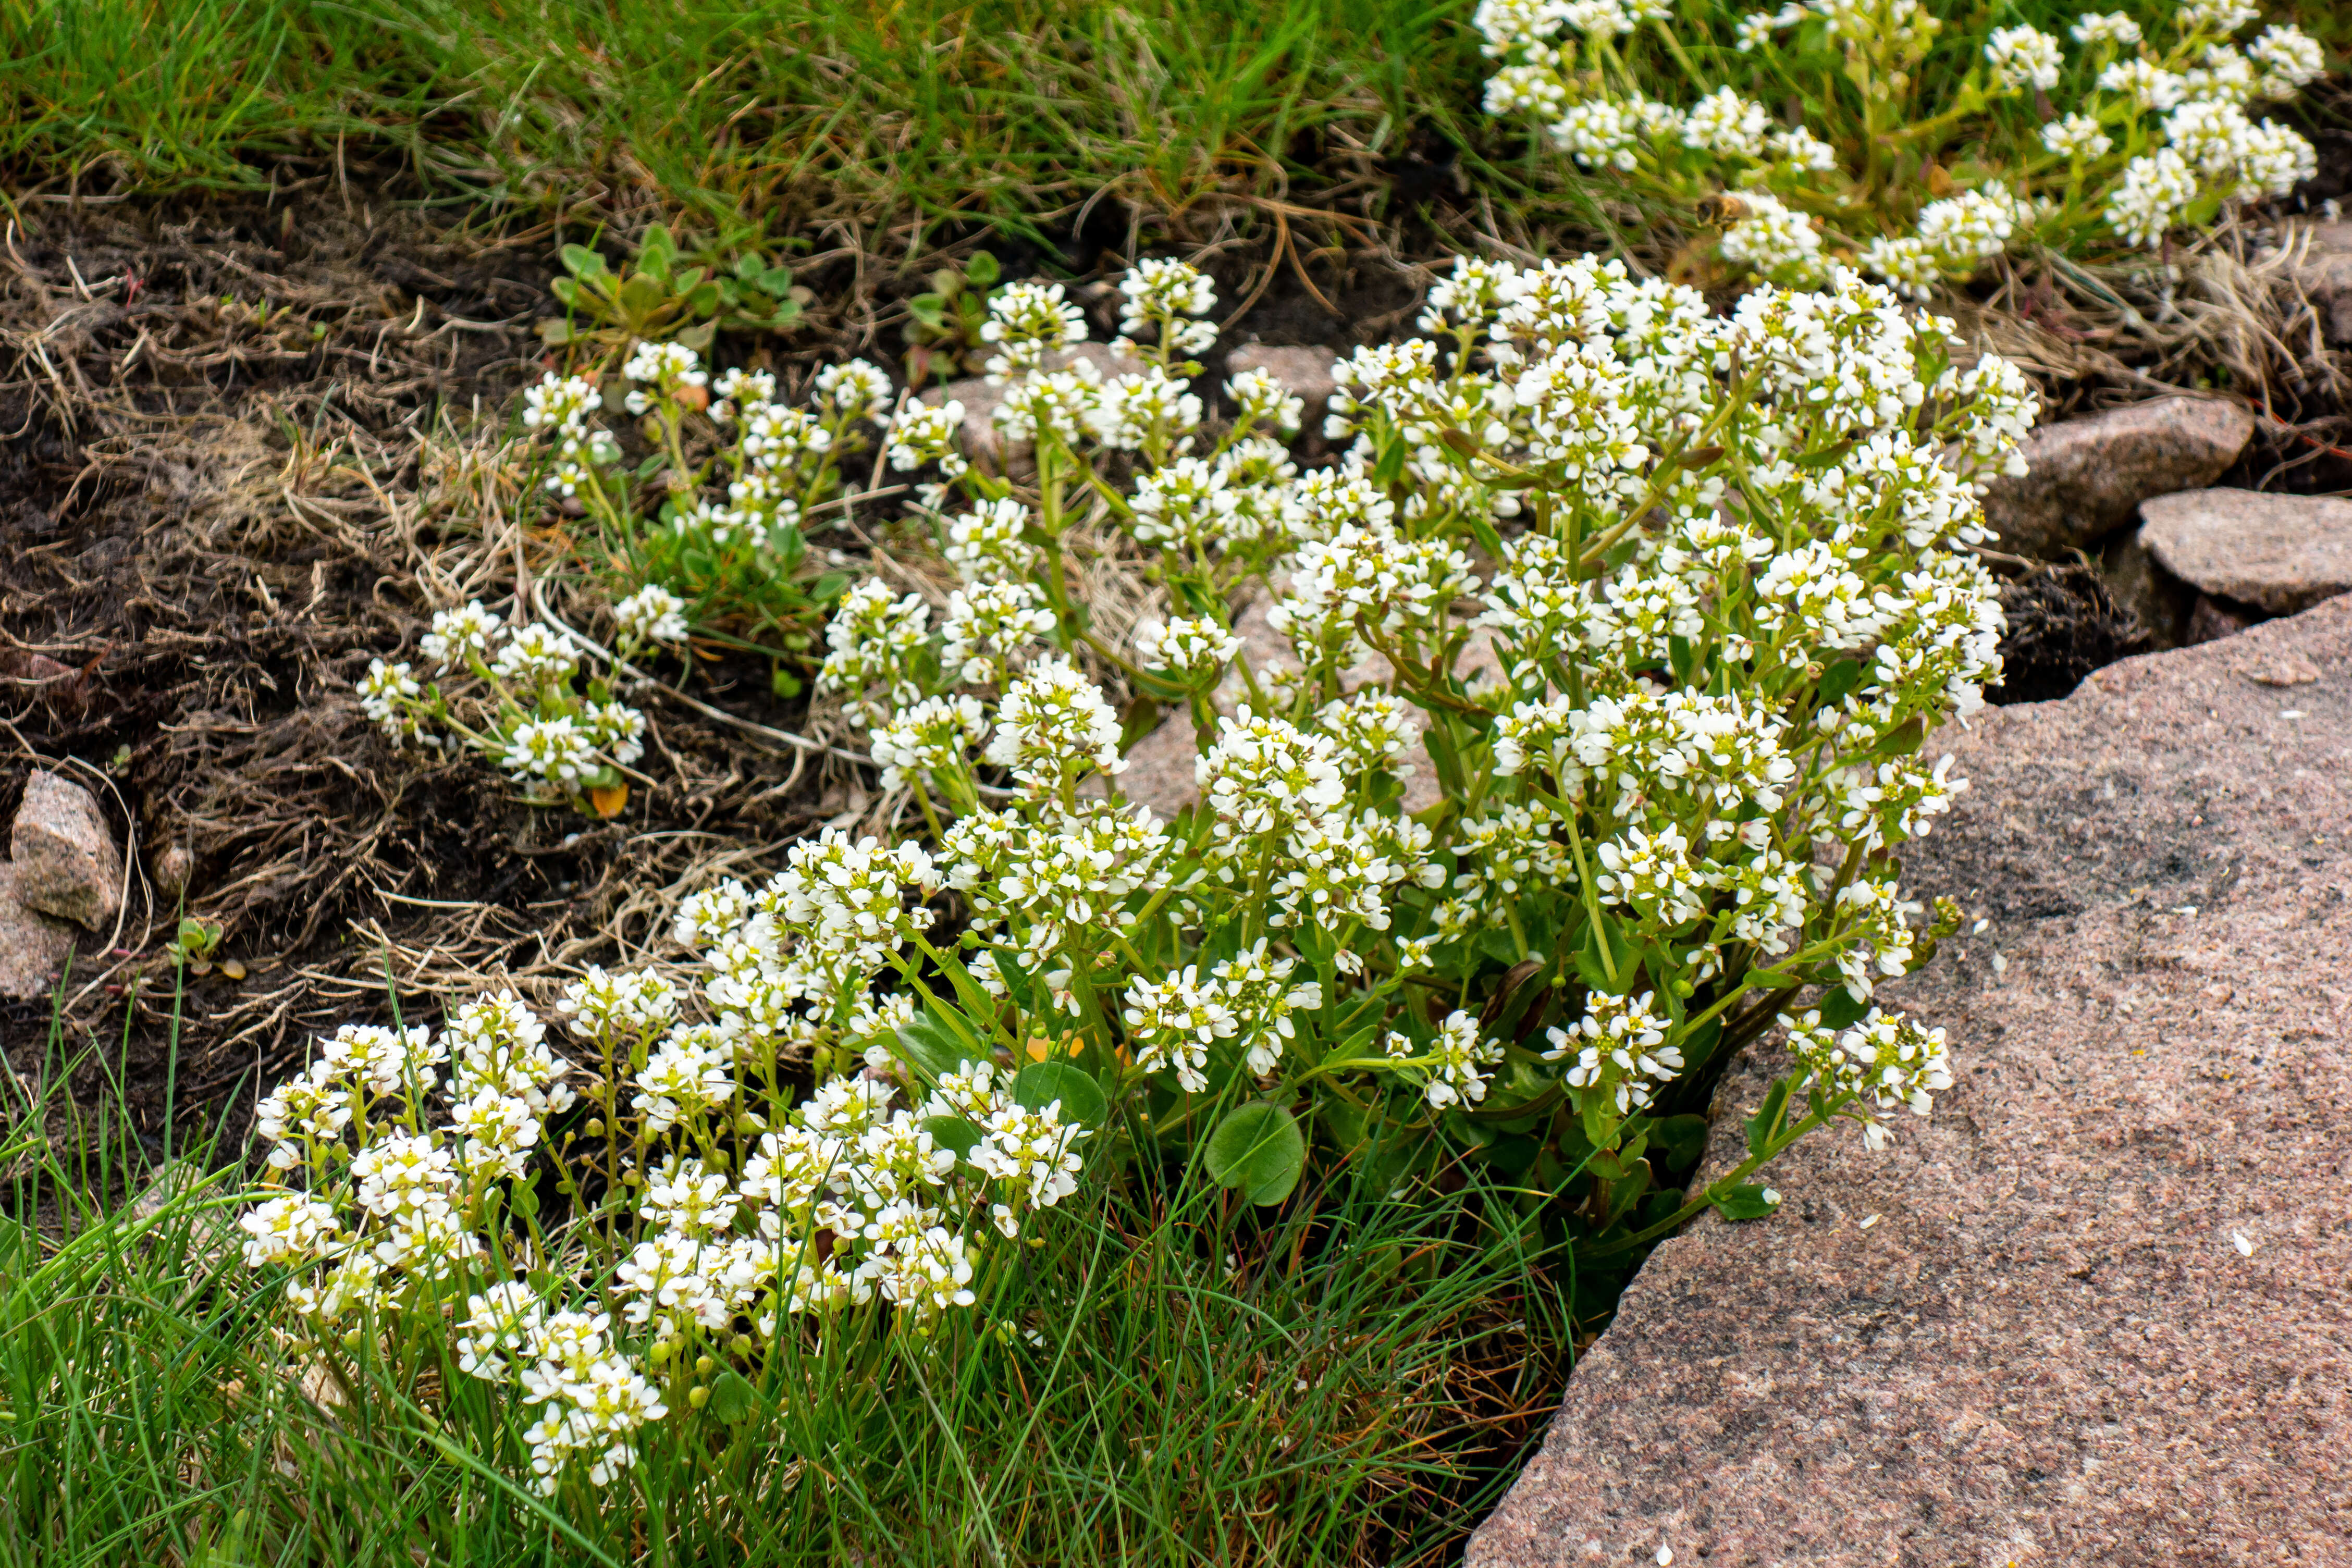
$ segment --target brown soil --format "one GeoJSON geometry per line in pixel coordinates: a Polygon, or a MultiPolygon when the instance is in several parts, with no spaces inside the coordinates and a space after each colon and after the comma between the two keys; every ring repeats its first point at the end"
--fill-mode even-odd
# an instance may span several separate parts
{"type": "MultiPolygon", "coordinates": [[[[158,1139],[167,1080],[183,1112],[235,1109],[302,1058],[310,1032],[385,1012],[386,974],[404,993],[503,971],[526,978],[646,937],[666,885],[711,848],[787,841],[846,779],[670,705],[656,705],[646,771],[660,781],[610,823],[525,807],[483,767],[394,752],[369,728],[350,691],[372,655],[412,646],[426,612],[414,572],[444,534],[413,507],[436,436],[491,418],[541,363],[530,321],[545,311],[545,235],[489,234],[329,203],[73,211],[11,236],[0,270],[0,821],[7,821],[35,759],[79,758],[105,773],[101,800],[141,868],[120,934],[86,939],[63,995],[62,1051],[52,1047],[50,1002],[0,1002],[0,1036],[26,1081],[43,1082],[47,1061],[104,1040],[143,1140],[158,1139]],[[224,928],[217,956],[248,971],[191,976],[181,997],[163,953],[182,909],[156,872],[174,848],[191,860],[184,911],[224,928]]],[[[790,725],[802,716],[771,698],[764,663],[725,659],[699,672],[698,691],[755,720],[790,725]]],[[[74,1076],[77,1099],[106,1089],[95,1059],[74,1076]]]]}

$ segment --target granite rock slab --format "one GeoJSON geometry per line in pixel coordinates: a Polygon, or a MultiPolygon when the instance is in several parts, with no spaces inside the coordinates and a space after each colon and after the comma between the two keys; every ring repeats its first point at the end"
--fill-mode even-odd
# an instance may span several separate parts
{"type": "Polygon", "coordinates": [[[2234,464],[2256,430],[2253,413],[2237,403],[2216,398],[2170,395],[2037,428],[2021,444],[2027,473],[1991,480],[1983,497],[1988,521],[2010,550],[2055,559],[2071,549],[2087,548],[2126,527],[2139,505],[2150,497],[2209,485],[2234,464]]]}
{"type": "MultiPolygon", "coordinates": [[[[1886,997],[1950,1032],[1958,1082],[1927,1122],[1906,1118],[1887,1153],[1824,1133],[1767,1170],[1786,1203],[1769,1220],[1730,1226],[1707,1217],[1656,1250],[1572,1378],[1542,1448],[1467,1551],[1470,1568],[1633,1562],[1838,1568],[2352,1563],[2352,597],[2207,645],[2130,659],[2097,672],[2065,700],[1990,710],[1937,737],[1973,788],[1906,860],[1915,894],[1952,894],[1986,922],[1886,997]]],[[[1709,1163],[1723,1169],[1783,1052],[1764,1041],[1736,1063],[1718,1095],[1709,1163]]]]}
{"type": "Polygon", "coordinates": [[[2352,590],[2352,500],[2223,488],[2201,489],[2155,498],[2144,504],[2139,538],[2168,572],[2209,594],[2277,614],[2292,613],[2352,590]]]}

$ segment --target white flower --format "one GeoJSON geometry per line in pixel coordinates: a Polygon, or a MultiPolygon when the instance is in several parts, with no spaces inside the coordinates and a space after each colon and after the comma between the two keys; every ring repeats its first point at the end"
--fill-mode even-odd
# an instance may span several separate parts
{"type": "Polygon", "coordinates": [[[2130,161],[2110,195],[2104,214],[2107,221],[2127,242],[2147,249],[2158,247],[2179,218],[2182,211],[2199,193],[2195,170],[2177,150],[2168,147],[2130,161]]]}
{"type": "Polygon", "coordinates": [[[970,1156],[974,1166],[996,1181],[1001,1200],[995,1210],[996,1223],[1008,1238],[1018,1235],[1018,1216],[1024,1209],[1051,1207],[1076,1191],[1082,1161],[1073,1146],[1089,1134],[1084,1127],[1062,1121],[1059,1101],[1034,1112],[1013,1104],[996,1109],[979,1124],[982,1136],[970,1156]]]}
{"type": "Polygon", "coordinates": [[[593,737],[567,716],[520,723],[508,737],[502,760],[507,769],[520,776],[537,778],[565,784],[578,783],[596,768],[593,737]]]}
{"type": "Polygon", "coordinates": [[[1178,617],[1165,623],[1147,622],[1136,629],[1135,648],[1148,668],[1161,670],[1198,686],[1212,684],[1242,648],[1242,640],[1212,619],[1178,617]]]}
{"type": "Polygon", "coordinates": [[[2072,37],[2088,47],[2108,42],[2128,47],[2141,43],[2142,34],[2138,25],[2125,13],[2115,13],[2084,15],[2070,29],[2072,37]]]}
{"type": "Polygon", "coordinates": [[[2291,97],[2325,73],[2325,56],[2318,43],[2293,25],[2280,24],[2270,26],[2246,47],[2245,56],[2261,70],[2255,85],[2256,96],[2281,100],[2291,97]]]}
{"type": "Polygon", "coordinates": [[[628,413],[642,416],[653,407],[655,399],[673,400],[683,389],[706,387],[709,380],[696,351],[681,343],[640,341],[622,368],[623,377],[636,386],[623,400],[628,413]]]}
{"type": "Polygon", "coordinates": [[[2139,110],[2166,110],[2179,103],[2187,91],[2182,78],[2148,61],[2136,57],[2108,65],[2100,73],[2095,83],[2100,89],[2127,96],[2139,110]]]}
{"type": "Polygon", "coordinates": [[[858,419],[879,420],[889,408],[895,394],[888,372],[864,360],[854,360],[820,369],[814,382],[819,402],[858,419]]]}
{"type": "Polygon", "coordinates": [[[387,664],[382,658],[372,659],[367,674],[355,685],[364,715],[397,740],[417,733],[415,724],[406,706],[419,696],[422,687],[412,676],[409,664],[387,664]]]}
{"type": "Polygon", "coordinates": [[[515,631],[498,651],[489,666],[494,677],[531,686],[554,686],[567,681],[577,669],[580,656],[567,636],[543,624],[532,623],[515,631]]]}
{"type": "Polygon", "coordinates": [[[1052,655],[1039,660],[1010,687],[995,713],[993,736],[984,755],[987,761],[1009,769],[1015,779],[1033,794],[1058,794],[1089,770],[1115,776],[1127,766],[1118,752],[1121,731],[1118,717],[1097,685],[1061,657],[1052,655]]]}
{"type": "Polygon", "coordinates": [[[480,655],[502,632],[502,629],[478,599],[461,608],[436,612],[429,632],[420,640],[419,652],[441,671],[465,661],[467,654],[480,655]]]}
{"type": "Polygon", "coordinates": [[[1770,119],[1761,104],[1741,97],[1735,89],[1726,85],[1705,96],[1687,111],[1681,137],[1685,146],[1720,155],[1752,159],[1760,156],[1770,119]]]}
{"type": "Polygon", "coordinates": [[[2044,125],[2042,133],[2042,144],[2053,153],[2071,159],[2096,159],[2113,148],[2113,140],[2103,131],[2099,120],[2087,115],[2072,112],[2044,125]]]}
{"type": "Polygon", "coordinates": [[[1087,329],[1083,312],[1066,299],[1063,285],[1024,281],[1003,285],[988,301],[988,318],[981,328],[982,341],[997,346],[998,351],[988,360],[986,369],[991,382],[1000,384],[1009,378],[1042,370],[1046,352],[1087,340],[1087,329]]]}
{"type": "Polygon", "coordinates": [[[1414,1062],[1423,1078],[1423,1095],[1431,1106],[1441,1110],[1462,1103],[1477,1103],[1484,1100],[1488,1085],[1484,1070],[1500,1061],[1504,1054],[1501,1043],[1483,1039],[1475,1015],[1456,1009],[1441,1025],[1435,1038],[1426,1047],[1417,1046],[1403,1033],[1390,1033],[1384,1044],[1389,1058],[1414,1062]]]}
{"type": "Polygon", "coordinates": [[[602,397],[593,383],[581,377],[562,377],[549,371],[538,384],[525,390],[525,408],[521,421],[525,428],[535,431],[556,431],[568,437],[577,437],[584,434],[586,414],[602,408],[602,397]]]}
{"type": "Polygon", "coordinates": [[[624,639],[641,642],[674,643],[685,640],[688,633],[684,601],[657,584],[646,584],[614,605],[614,617],[624,639]]]}
{"type": "Polygon", "coordinates": [[[2063,61],[2059,40],[2032,26],[2021,25],[1993,29],[1984,50],[1985,57],[1993,68],[1993,78],[2001,89],[2014,93],[2029,87],[2046,92],[2057,86],[2063,61]]]}
{"type": "Polygon", "coordinates": [[[238,1226],[247,1235],[240,1249],[247,1266],[255,1268],[285,1263],[308,1263],[320,1257],[324,1247],[340,1234],[335,1209],[322,1202],[289,1196],[268,1199],[238,1218],[238,1226]]]}

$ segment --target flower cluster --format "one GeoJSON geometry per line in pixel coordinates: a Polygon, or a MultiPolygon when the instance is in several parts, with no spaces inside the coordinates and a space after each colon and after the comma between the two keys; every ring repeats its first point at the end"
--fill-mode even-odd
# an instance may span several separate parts
{"type": "MultiPolygon", "coordinates": [[[[1589,258],[1532,267],[1463,260],[1433,295],[1420,340],[1362,350],[1339,366],[1325,435],[1343,448],[1335,466],[1302,473],[1271,441],[1283,410],[1257,385],[1229,385],[1230,423],[1151,392],[1211,306],[1206,279],[1170,262],[1139,269],[1123,287],[1125,331],[1143,340],[1139,368],[1115,377],[1036,368],[1085,325],[1043,294],[1003,305],[995,334],[1011,380],[1000,426],[1036,444],[1037,478],[1023,487],[964,469],[911,521],[961,579],[944,609],[875,580],[848,593],[820,680],[872,728],[874,757],[932,825],[931,873],[964,912],[963,969],[1014,1031],[1076,1025],[1102,1072],[1180,1097],[1343,1073],[1408,1085],[1432,1114],[1489,1103],[1509,1056],[1475,1009],[1426,1023],[1404,1006],[1415,975],[1476,989],[1510,964],[1549,965],[1564,1019],[1511,1069],[1515,1089],[1555,1082],[1602,1145],[1734,1040],[1769,1027],[1778,987],[1819,983],[1857,1005],[1922,950],[1888,851],[1925,830],[1962,784],[1916,756],[1920,737],[1999,677],[1994,585],[1968,547],[1987,538],[1970,475],[2011,470],[2035,401],[2022,375],[1996,359],[1952,369],[1948,324],[1911,315],[1893,292],[1841,270],[1820,290],[1763,289],[1716,318],[1695,292],[1589,258]],[[1051,523],[1086,503],[1119,520],[1181,613],[1144,617],[1123,645],[1103,643],[1067,596],[1072,544],[1051,523]],[[1119,791],[1130,727],[1107,678],[1175,709],[1195,732],[1197,802],[1173,822],[1119,791]],[[1265,593],[1277,646],[1249,648],[1235,627],[1235,585],[1265,593]],[[1364,1018],[1390,1020],[1377,1050],[1302,1043],[1364,1018]],[[1437,774],[1437,808],[1412,804],[1422,768],[1437,774]],[[1114,453],[1145,459],[1127,485],[1114,453]]],[[[2001,214],[1968,203],[1948,221],[1952,244],[1991,245],[2001,214]]],[[[1724,142],[1767,133],[1724,109],[1707,134],[1724,142]]]]}
{"type": "Polygon", "coordinates": [[[921,876],[920,860],[834,837],[756,892],[730,883],[696,896],[680,916],[681,936],[706,951],[701,986],[680,989],[652,972],[592,970],[561,998],[577,1061],[555,1055],[541,1019],[509,991],[460,1007],[443,1030],[346,1025],[306,1072],[264,1099],[256,1122],[281,1191],[240,1217],[247,1266],[285,1270],[289,1301],[319,1345],[447,1343],[464,1373],[509,1389],[531,1421],[524,1436],[536,1484],[551,1496],[573,1478],[609,1487],[637,1463],[636,1433],[648,1423],[700,1411],[719,1363],[756,1376],[771,1345],[794,1323],[872,1305],[918,1336],[934,1332],[943,1312],[974,1308],[993,1237],[1018,1239],[1024,1218],[1076,1193],[1088,1128],[978,1050],[927,1085],[877,1044],[854,1074],[830,1077],[795,1105],[787,1088],[813,1042],[887,1039],[911,1009],[866,1001],[845,1025],[838,1000],[924,924],[898,904],[901,875],[921,876]],[[561,1226],[540,1205],[549,1177],[572,1206],[561,1226]]]}
{"type": "MultiPolygon", "coordinates": [[[[819,683],[865,729],[905,836],[820,831],[761,886],[724,881],[682,901],[674,936],[700,957],[696,983],[594,969],[563,996],[574,1066],[557,1061],[520,1002],[487,998],[442,1032],[350,1030],[262,1108],[273,1169],[294,1186],[247,1218],[250,1261],[294,1270],[304,1312],[324,1331],[394,1317],[448,1336],[472,1375],[519,1390],[541,1485],[624,1475],[647,1422],[694,1418],[721,1367],[751,1376],[793,1325],[860,1309],[928,1333],[985,1300],[993,1270],[1100,1161],[1191,1162],[1262,1202],[1282,1201],[1311,1159],[1381,1138],[1401,1172],[1472,1158],[1549,1158],[1577,1241],[1629,1248],[1730,1190],[1637,1211],[1652,1128],[1702,1105],[1728,1054],[1803,1005],[1776,1104],[1811,1107],[1764,1146],[1843,1117],[1878,1144],[1889,1107],[1925,1113],[1951,1079],[1941,1038],[1871,1005],[1877,981],[1916,967],[1958,915],[1905,897],[1895,857],[1965,787],[1921,747],[2000,674],[1976,480],[2011,468],[2035,399],[2013,366],[1952,364],[1950,326],[1844,268],[1818,290],[1762,287],[1717,316],[1696,290],[1585,256],[1563,263],[1456,262],[1408,341],[1360,350],[1338,368],[1323,431],[1337,457],[1304,472],[1276,439],[1295,409],[1238,377],[1221,423],[1184,387],[1213,290],[1178,263],[1139,268],[1121,294],[1131,368],[1109,376],[1045,368],[1087,324],[1049,286],[1000,290],[989,336],[1007,383],[997,428],[1034,444],[1028,475],[990,474],[909,434],[906,472],[936,471],[902,525],[902,556],[934,550],[936,595],[868,580],[842,597],[819,683]],[[1117,553],[1163,597],[1124,634],[1109,634],[1076,593],[1093,551],[1117,553]],[[1126,751],[1158,721],[1193,746],[1190,798],[1129,800],[1126,751]],[[1244,633],[1247,597],[1265,601],[1267,634],[1244,633]]],[[[451,618],[435,650],[555,668],[562,652],[540,639],[510,657],[479,618],[451,618]]],[[[872,410],[881,390],[848,374],[826,383],[827,406],[872,410]]],[[[673,610],[648,600],[625,623],[651,636],[673,610]]],[[[1708,136],[1769,135],[1725,108],[1708,136]]],[[[760,389],[719,378],[739,419],[760,389]]]]}
{"type": "MultiPolygon", "coordinates": [[[[568,800],[585,809],[601,793],[606,800],[625,797],[625,770],[643,755],[646,721],[643,712],[618,698],[610,676],[583,674],[603,654],[583,649],[566,631],[539,621],[514,626],[477,601],[436,612],[417,649],[429,674],[420,682],[412,663],[374,659],[356,686],[363,710],[396,745],[412,742],[428,747],[461,743],[499,765],[536,800],[568,800]]],[[[614,605],[615,650],[603,661],[616,670],[648,647],[681,643],[688,634],[680,601],[662,588],[648,584],[614,605]]]]}
{"type": "Polygon", "coordinates": [[[1646,96],[1629,35],[1651,27],[1673,59],[1686,62],[1664,8],[1614,0],[1563,5],[1485,0],[1475,16],[1488,55],[1503,62],[1486,89],[1489,113],[1533,118],[1582,167],[1614,171],[1658,199],[1712,202],[1725,221],[1719,253],[1768,283],[1817,286],[1828,280],[1835,249],[1848,247],[1869,274],[1923,299],[1944,279],[1962,279],[2028,235],[2063,249],[2099,237],[2148,249],[2231,202],[2281,195],[2316,171],[2313,146],[2289,127],[2252,118],[2254,105],[2293,98],[2323,70],[2319,46],[2291,25],[2272,25],[2247,44],[2234,41],[2258,16],[2251,4],[2183,4],[2154,39],[2123,13],[2084,15],[2068,29],[2072,44],[2022,23],[1938,42],[1946,25],[1916,0],[1799,0],[1742,19],[1730,57],[1753,80],[1721,85],[1684,109],[1646,96]],[[1761,100],[1787,96],[1801,82],[1821,120],[1780,126],[1761,100]]]}

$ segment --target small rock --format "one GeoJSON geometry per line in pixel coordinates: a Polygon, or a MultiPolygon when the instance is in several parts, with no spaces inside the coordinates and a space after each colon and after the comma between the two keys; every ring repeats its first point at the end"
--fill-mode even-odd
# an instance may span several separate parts
{"type": "Polygon", "coordinates": [[[2233,402],[2174,395],[2038,428],[2028,435],[2021,450],[2029,469],[2025,476],[1993,479],[1984,500],[1989,521],[2010,549],[2053,559],[2070,549],[2088,547],[2127,524],[2135,508],[2150,497],[2209,485],[2234,463],[2254,434],[2254,415],[2233,402]]]}
{"type": "Polygon", "coordinates": [[[1290,392],[1303,399],[1300,437],[1319,442],[1323,421],[1337,383],[1332,372],[1340,357],[1329,349],[1318,347],[1270,346],[1252,344],[1235,349],[1228,355],[1225,367],[1227,379],[1249,371],[1266,371],[1290,392]]]}
{"type": "Polygon", "coordinates": [[[122,878],[121,857],[94,798],[84,789],[47,769],[36,769],[29,775],[11,832],[11,856],[16,868],[16,885],[17,896],[27,908],[72,919],[95,932],[112,921],[120,909],[122,878]]]}
{"type": "MultiPolygon", "coordinates": [[[[938,407],[947,401],[960,402],[964,411],[962,425],[963,451],[983,468],[1001,470],[1008,464],[1018,465],[1024,460],[1029,444],[1018,443],[1009,454],[1002,450],[994,428],[994,414],[1003,400],[1005,388],[991,384],[984,376],[959,380],[919,394],[922,402],[938,407]]],[[[1106,378],[1136,369],[1139,361],[1117,357],[1108,344],[1089,342],[1047,353],[1045,363],[1048,371],[1068,369],[1080,363],[1090,364],[1106,378]]]]}
{"type": "Polygon", "coordinates": [[[2287,233],[2287,246],[2298,254],[2286,268],[2285,277],[2314,305],[2326,345],[2336,347],[2352,345],[2352,221],[2335,221],[2299,225],[2287,233]]]}
{"type": "Polygon", "coordinates": [[[2255,623],[2260,617],[2248,613],[2241,608],[2226,604],[2207,594],[2200,594],[2195,601],[2183,635],[2183,646],[2195,646],[2233,636],[2255,623]]]}
{"type": "Polygon", "coordinates": [[[2141,538],[2167,570],[2207,593],[2279,615],[2291,614],[2352,590],[2352,501],[2231,489],[2201,489],[2152,499],[2144,506],[2141,538]]]}
{"type": "Polygon", "coordinates": [[[153,862],[153,874],[159,893],[167,900],[176,900],[187,892],[194,870],[193,856],[185,845],[175,843],[165,849],[153,862]]]}
{"type": "Polygon", "coordinates": [[[47,997],[75,945],[72,927],[26,907],[20,900],[20,868],[8,862],[0,862],[0,997],[20,999],[47,997]]]}

